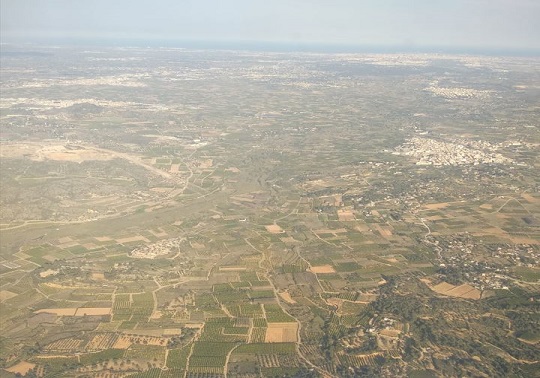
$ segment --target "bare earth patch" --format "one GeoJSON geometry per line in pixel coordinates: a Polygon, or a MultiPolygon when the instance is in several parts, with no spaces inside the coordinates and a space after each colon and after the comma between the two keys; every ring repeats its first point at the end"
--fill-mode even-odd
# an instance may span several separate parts
{"type": "Polygon", "coordinates": [[[475,299],[476,300],[481,298],[481,292],[477,289],[467,284],[456,286],[450,284],[445,282],[443,282],[430,288],[440,294],[455,297],[471,299],[475,299]]]}
{"type": "Polygon", "coordinates": [[[125,349],[129,348],[132,344],[132,343],[130,340],[131,338],[124,335],[117,339],[113,347],[113,348],[118,349],[125,349]]]}
{"type": "Polygon", "coordinates": [[[286,302],[290,304],[296,304],[297,302],[293,299],[289,293],[290,292],[280,292],[279,294],[282,299],[286,302]]]}
{"type": "Polygon", "coordinates": [[[55,270],[49,269],[45,271],[39,273],[40,277],[45,278],[49,276],[53,276],[59,273],[59,270],[55,270]]]}
{"type": "Polygon", "coordinates": [[[268,323],[268,327],[266,331],[265,342],[269,343],[278,342],[297,342],[297,333],[298,323],[268,323]]]}
{"type": "Polygon", "coordinates": [[[527,193],[523,193],[522,196],[522,197],[530,203],[536,203],[540,200],[538,198],[534,197],[531,195],[527,193]]]}
{"type": "Polygon", "coordinates": [[[22,361],[17,364],[9,368],[6,368],[5,370],[12,373],[17,374],[17,373],[24,376],[25,375],[37,365],[24,361],[22,361]]]}
{"type": "Polygon", "coordinates": [[[432,204],[427,204],[423,206],[428,209],[433,210],[443,209],[449,206],[449,203],[436,203],[432,204]]]}
{"type": "Polygon", "coordinates": [[[385,237],[389,237],[392,236],[392,232],[387,228],[389,227],[385,227],[378,224],[375,224],[374,226],[381,235],[381,236],[385,237]]]}
{"type": "Polygon", "coordinates": [[[326,274],[335,273],[336,271],[332,265],[322,265],[318,266],[312,266],[310,270],[311,270],[312,273],[319,274],[326,274]]]}
{"type": "Polygon", "coordinates": [[[116,239],[116,242],[120,244],[122,244],[132,242],[143,241],[149,243],[150,243],[150,240],[149,240],[143,236],[139,235],[134,236],[120,239],[116,239]]]}
{"type": "Polygon", "coordinates": [[[354,213],[352,211],[348,210],[338,210],[337,213],[339,221],[354,221],[355,219],[354,213]]]}
{"type": "Polygon", "coordinates": [[[2,290],[1,292],[0,290],[0,302],[3,302],[7,300],[16,296],[18,295],[16,294],[6,290],[2,290]]]}
{"type": "Polygon", "coordinates": [[[268,225],[264,227],[267,229],[268,233],[269,232],[273,234],[277,234],[282,233],[284,232],[280,226],[275,224],[273,225],[268,225]]]}

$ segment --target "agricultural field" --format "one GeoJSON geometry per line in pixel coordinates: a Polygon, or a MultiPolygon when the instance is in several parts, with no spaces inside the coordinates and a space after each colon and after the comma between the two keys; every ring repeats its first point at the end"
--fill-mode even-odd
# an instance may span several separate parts
{"type": "Polygon", "coordinates": [[[122,48],[83,49],[10,46],[10,54],[1,53],[0,152],[0,376],[101,378],[344,377],[443,377],[532,377],[539,372],[540,192],[538,58],[451,55],[333,54],[122,48]]]}

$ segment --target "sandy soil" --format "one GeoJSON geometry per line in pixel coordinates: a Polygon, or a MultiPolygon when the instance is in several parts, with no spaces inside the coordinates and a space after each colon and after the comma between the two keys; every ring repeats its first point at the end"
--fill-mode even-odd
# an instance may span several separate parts
{"type": "Polygon", "coordinates": [[[266,331],[265,342],[271,343],[272,342],[297,342],[297,323],[268,323],[268,327],[266,331]]]}
{"type": "Polygon", "coordinates": [[[16,374],[18,373],[24,376],[25,375],[37,365],[24,361],[22,361],[17,364],[9,368],[6,368],[5,370],[12,373],[16,374]]]}
{"type": "Polygon", "coordinates": [[[331,265],[323,265],[319,266],[312,266],[310,270],[312,273],[321,274],[325,274],[334,273],[336,272],[333,266],[331,265]]]}
{"type": "Polygon", "coordinates": [[[280,226],[275,224],[273,225],[268,225],[264,227],[267,229],[268,233],[269,232],[273,234],[277,234],[282,233],[284,232],[280,226]]]}
{"type": "Polygon", "coordinates": [[[93,274],[92,272],[92,279],[97,281],[101,281],[105,280],[105,275],[102,273],[98,273],[94,272],[93,274]]]}

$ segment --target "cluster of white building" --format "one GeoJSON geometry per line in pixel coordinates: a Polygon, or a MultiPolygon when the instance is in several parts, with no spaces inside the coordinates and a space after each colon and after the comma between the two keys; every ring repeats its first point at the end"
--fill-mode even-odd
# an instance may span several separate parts
{"type": "Polygon", "coordinates": [[[473,148],[458,143],[438,141],[434,139],[415,137],[396,149],[394,154],[415,157],[417,160],[417,165],[433,165],[438,166],[450,165],[452,166],[461,165],[496,164],[503,164],[512,163],[511,159],[507,158],[500,154],[492,151],[473,148]]]}

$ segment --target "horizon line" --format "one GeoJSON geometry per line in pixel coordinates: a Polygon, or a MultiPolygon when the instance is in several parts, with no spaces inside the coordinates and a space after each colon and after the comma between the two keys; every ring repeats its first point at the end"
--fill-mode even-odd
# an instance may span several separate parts
{"type": "Polygon", "coordinates": [[[194,39],[135,38],[109,38],[59,37],[45,39],[41,38],[4,40],[0,40],[0,46],[34,46],[38,44],[40,48],[47,47],[93,47],[116,48],[178,48],[204,50],[244,51],[262,52],[315,53],[388,53],[430,53],[499,56],[540,57],[540,48],[512,47],[453,46],[418,45],[412,44],[390,44],[384,43],[378,44],[305,41],[238,40],[194,39]]]}

